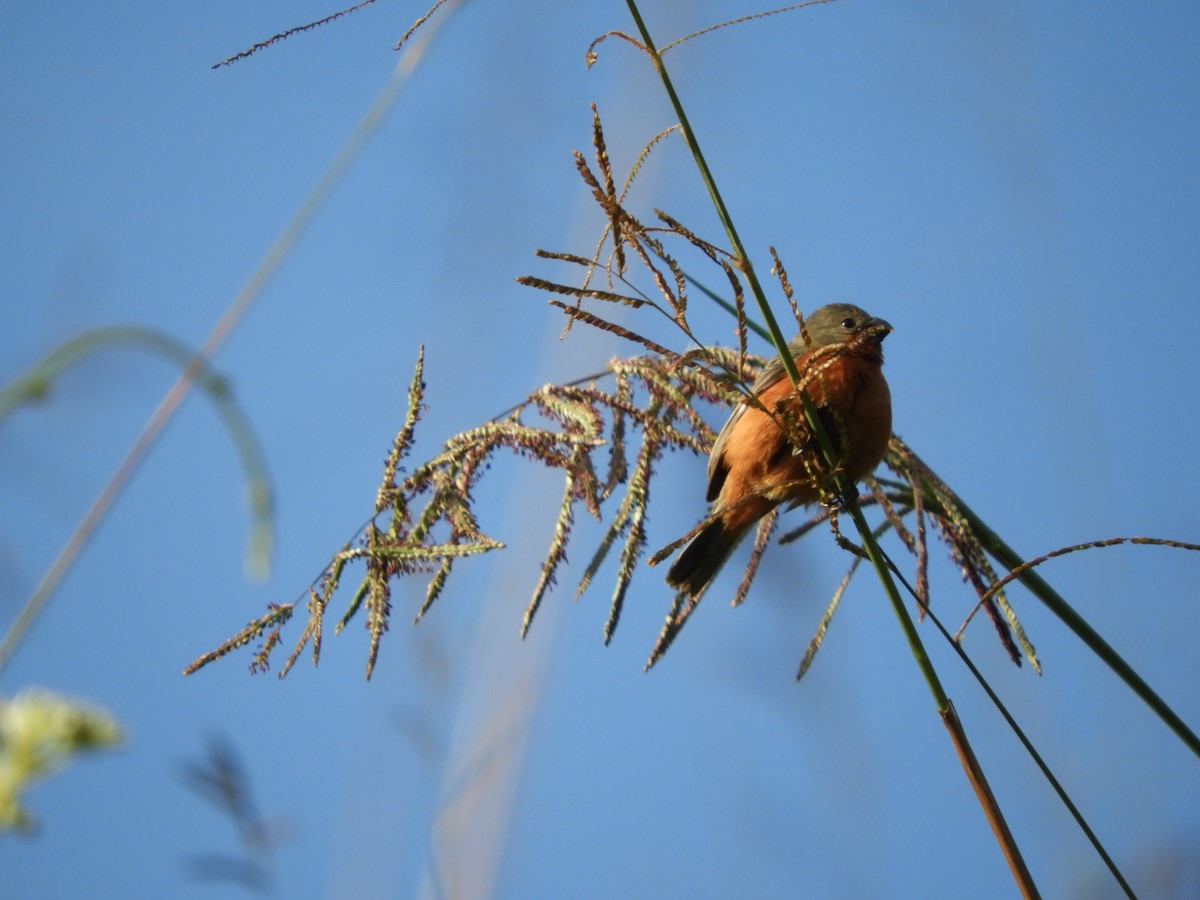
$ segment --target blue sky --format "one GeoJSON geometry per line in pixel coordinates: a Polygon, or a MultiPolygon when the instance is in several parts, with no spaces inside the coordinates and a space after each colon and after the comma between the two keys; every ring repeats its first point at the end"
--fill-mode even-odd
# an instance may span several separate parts
{"type": "MultiPolygon", "coordinates": [[[[1013,896],[1012,885],[886,602],[869,576],[852,585],[812,672],[797,686],[793,671],[847,560],[823,534],[771,554],[747,605],[731,611],[714,591],[654,672],[641,669],[671,599],[658,571],[640,571],[613,644],[601,645],[611,568],[577,605],[566,588],[549,598],[524,643],[517,633],[562,486],[527,463],[502,461],[485,489],[486,527],[510,549],[464,565],[425,622],[408,629],[424,585],[401,585],[373,682],[362,682],[367,636],[358,626],[327,640],[319,670],[302,663],[285,681],[247,674],[244,653],[183,679],[181,667],[275,602],[293,600],[368,512],[420,344],[426,345],[428,389],[417,458],[548,381],[586,374],[630,348],[579,327],[560,343],[561,321],[516,275],[549,274],[534,248],[590,252],[601,225],[569,154],[590,147],[590,101],[599,105],[618,171],[672,118],[646,60],[610,41],[589,72],[582,57],[594,36],[631,25],[623,4],[467,4],[453,15],[371,142],[216,361],[261,436],[278,499],[276,565],[264,584],[242,572],[247,526],[238,461],[210,406],[198,395],[187,402],[0,679],[5,695],[34,683],[107,705],[129,730],[124,750],[84,761],[29,794],[42,833],[0,842],[0,871],[11,896],[243,896],[241,889],[192,880],[187,858],[237,850],[232,826],[185,787],[178,773],[218,736],[237,749],[261,809],[289,832],[271,862],[278,897],[593,896],[1013,896]]],[[[666,59],[743,238],[765,274],[768,244],[780,249],[804,308],[848,299],[893,322],[886,353],[897,430],[1008,542],[1029,556],[1088,539],[1137,534],[1197,540],[1195,335],[1200,332],[1200,14],[1192,3],[889,3],[848,0],[717,32],[674,49],[666,59]]],[[[56,343],[90,327],[140,322],[198,346],[390,76],[393,42],[422,10],[386,1],[221,71],[209,65],[266,36],[333,10],[315,0],[253,4],[19,4],[0,35],[0,226],[3,243],[0,383],[16,377],[56,343]]],[[[1031,597],[1013,594],[1046,672],[1013,669],[981,621],[965,643],[1140,892],[1162,896],[1164,860],[1196,868],[1200,847],[1200,763],[1031,597]]],[[[8,624],[175,376],[160,360],[116,351],[74,369],[42,408],[23,410],[0,426],[0,619],[8,624]]],[[[1052,562],[1043,573],[1196,729],[1200,724],[1195,556],[1126,546],[1052,562]]],[[[1022,750],[930,627],[920,629],[1045,896],[1101,896],[1103,869],[1022,750]]],[[[662,207],[711,237],[720,234],[682,144],[669,141],[652,156],[633,196],[639,210],[662,207]]],[[[650,513],[653,548],[677,537],[703,513],[703,459],[668,456],[650,513]]],[[[659,43],[761,6],[708,2],[644,5],[659,43]]],[[[956,624],[972,601],[937,550],[934,608],[956,624]]],[[[730,321],[717,310],[694,314],[705,339],[730,341],[730,321]]]]}

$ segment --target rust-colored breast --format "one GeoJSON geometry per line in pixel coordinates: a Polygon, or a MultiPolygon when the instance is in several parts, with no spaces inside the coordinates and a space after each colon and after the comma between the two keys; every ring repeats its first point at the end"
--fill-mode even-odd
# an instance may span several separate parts
{"type": "MultiPolygon", "coordinates": [[[[718,506],[729,510],[725,521],[734,528],[756,520],[779,502],[811,503],[819,498],[810,470],[817,443],[809,437],[797,454],[774,419],[760,409],[749,407],[742,412],[726,435],[712,476],[720,479],[718,506]],[[758,497],[737,502],[755,493],[758,497]]],[[[891,433],[891,410],[890,393],[877,355],[845,354],[833,361],[805,388],[821,412],[826,429],[840,453],[847,476],[856,481],[868,474],[881,460],[891,433]]],[[[768,410],[791,393],[791,383],[785,376],[759,392],[762,403],[768,410]]],[[[799,428],[803,429],[803,413],[797,400],[790,404],[799,428]]],[[[799,360],[802,373],[807,358],[799,360]]]]}

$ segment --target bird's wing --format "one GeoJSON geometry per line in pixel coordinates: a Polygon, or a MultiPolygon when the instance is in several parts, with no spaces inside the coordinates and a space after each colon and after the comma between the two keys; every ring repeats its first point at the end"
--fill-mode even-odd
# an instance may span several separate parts
{"type": "MultiPolygon", "coordinates": [[[[728,437],[749,407],[749,403],[743,402],[736,407],[718,434],[711,451],[707,469],[708,483],[706,499],[710,502],[716,499],[728,473],[728,466],[724,460],[724,450],[728,437]]],[[[756,396],[760,395],[781,378],[786,376],[782,360],[777,355],[763,369],[752,386],[752,391],[756,396]]],[[[789,347],[795,357],[803,345],[789,347]]]]}
{"type": "Polygon", "coordinates": [[[710,502],[717,498],[728,472],[728,466],[724,460],[724,447],[729,435],[737,422],[746,412],[747,404],[743,402],[735,409],[719,432],[710,454],[707,470],[708,484],[706,499],[710,502]]]}

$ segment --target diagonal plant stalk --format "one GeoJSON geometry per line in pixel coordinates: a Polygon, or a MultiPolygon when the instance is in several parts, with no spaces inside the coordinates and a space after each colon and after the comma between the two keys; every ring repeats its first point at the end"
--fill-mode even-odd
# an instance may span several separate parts
{"type": "MultiPolygon", "coordinates": [[[[1195,734],[1165,702],[1083,618],[1009,546],[956,495],[955,511],[964,518],[984,549],[1010,571],[992,590],[1008,580],[1019,580],[1053,612],[1137,694],[1193,751],[1200,755],[1200,743],[1195,734]]],[[[1113,859],[1037,750],[956,640],[929,608],[922,605],[923,610],[970,671],[1065,806],[1125,894],[1133,898],[1134,893],[1113,859]]],[[[909,482],[879,479],[881,484],[896,492],[896,499],[911,506],[914,499],[909,482]]],[[[736,315],[735,307],[689,274],[688,281],[731,315],[736,315]]],[[[1120,538],[1099,542],[1106,546],[1117,542],[1158,543],[1195,550],[1195,545],[1144,538],[1120,538]]],[[[923,495],[926,508],[946,515],[950,513],[935,490],[927,489],[923,495]]],[[[921,603],[920,596],[906,581],[890,559],[887,566],[912,597],[921,603]]],[[[769,338],[765,328],[748,318],[745,325],[765,340],[769,338]]],[[[872,532],[877,536],[886,529],[881,527],[872,532]]]]}
{"type": "MultiPolygon", "coordinates": [[[[865,550],[890,601],[916,661],[921,670],[968,777],[1023,896],[1033,899],[1040,896],[965,734],[960,720],[942,686],[888,569],[885,558],[843,474],[837,471],[837,455],[817,413],[815,405],[806,392],[800,391],[805,417],[818,440],[827,464],[835,479],[837,493],[855,522],[865,550]]],[[[736,264],[744,274],[774,345],[793,384],[799,385],[800,375],[735,226],[701,150],[697,139],[635,0],[625,0],[650,58],[678,117],[682,132],[729,240],[736,264]]]]}
{"type": "MultiPolygon", "coordinates": [[[[1065,789],[1055,776],[1043,758],[963,648],[960,642],[953,637],[940,620],[928,607],[924,605],[924,611],[946,641],[951,646],[996,708],[1053,789],[1085,835],[1121,888],[1130,899],[1136,898],[1132,889],[1116,864],[1065,789]]],[[[892,563],[893,571],[903,580],[902,576],[892,563]]],[[[916,598],[916,592],[906,584],[910,593],[916,598]]]]}
{"type": "MultiPolygon", "coordinates": [[[[841,473],[835,471],[840,495],[849,499],[845,507],[852,517],[863,541],[863,548],[875,569],[916,661],[933,695],[938,713],[942,719],[966,774],[1022,894],[1027,899],[1041,896],[968,739],[956,710],[944,690],[891,574],[886,556],[878,544],[856,499],[841,473]]],[[[832,467],[836,465],[837,456],[827,436],[817,431],[827,463],[832,467]]],[[[813,403],[806,393],[801,394],[810,423],[818,427],[821,423],[813,403]]]]}
{"type": "MultiPolygon", "coordinates": [[[[1162,720],[1193,753],[1200,757],[1200,738],[1165,701],[1083,617],[1039,574],[1026,566],[1026,561],[975,513],[960,497],[955,495],[955,508],[965,519],[985,550],[1012,572],[1019,581],[1070,629],[1162,720]]],[[[906,482],[881,479],[880,483],[896,491],[899,497],[911,500],[911,485],[906,482]]],[[[928,507],[946,512],[941,499],[933,490],[924,491],[924,501],[928,507]]]]}
{"type": "MultiPolygon", "coordinates": [[[[799,384],[800,377],[783,335],[710,169],[678,95],[635,1],[626,1],[642,40],[679,120],[681,130],[731,245],[737,266],[745,275],[770,337],[793,384],[799,384]]],[[[869,557],[899,617],[908,642],[935,699],[939,713],[945,713],[949,702],[908,615],[898,591],[884,562],[884,558],[842,475],[836,471],[837,456],[811,399],[806,392],[801,392],[805,415],[820,444],[827,463],[836,477],[839,496],[849,499],[847,506],[859,530],[869,557]]]]}
{"type": "Polygon", "coordinates": [[[743,273],[758,305],[771,340],[782,359],[785,368],[793,384],[799,383],[800,377],[794,361],[787,351],[787,342],[769,305],[756,273],[722,197],[661,57],[643,20],[635,0],[625,0],[650,57],[679,120],[680,128],[729,240],[737,266],[743,273]]]}

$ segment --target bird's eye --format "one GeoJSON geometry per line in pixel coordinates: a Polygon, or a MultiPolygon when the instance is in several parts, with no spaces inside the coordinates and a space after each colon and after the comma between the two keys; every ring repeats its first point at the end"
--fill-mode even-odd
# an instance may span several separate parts
{"type": "Polygon", "coordinates": [[[845,329],[850,330],[854,328],[856,324],[854,318],[847,318],[841,321],[841,326],[845,329]]]}

